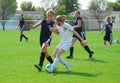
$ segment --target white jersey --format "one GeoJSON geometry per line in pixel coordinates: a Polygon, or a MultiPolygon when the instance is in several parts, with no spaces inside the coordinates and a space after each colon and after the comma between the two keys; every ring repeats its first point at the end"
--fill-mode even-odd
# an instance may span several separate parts
{"type": "Polygon", "coordinates": [[[71,36],[70,32],[74,30],[72,26],[70,24],[66,23],[65,23],[61,26],[56,25],[57,30],[58,29],[60,37],[61,37],[61,42],[70,41],[71,41],[71,36]]]}
{"type": "Polygon", "coordinates": [[[70,32],[73,31],[73,27],[67,23],[65,23],[61,26],[56,25],[57,30],[58,28],[59,34],[61,38],[59,45],[58,44],[57,49],[61,49],[66,50],[70,48],[71,44],[71,36],[70,32]]]}

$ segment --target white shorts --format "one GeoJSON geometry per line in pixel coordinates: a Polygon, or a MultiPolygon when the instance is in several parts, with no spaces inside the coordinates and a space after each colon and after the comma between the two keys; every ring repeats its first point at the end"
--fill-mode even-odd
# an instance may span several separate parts
{"type": "Polygon", "coordinates": [[[65,51],[69,49],[71,45],[72,42],[70,41],[66,41],[64,42],[60,42],[58,46],[57,45],[57,49],[63,49],[65,51]]]}

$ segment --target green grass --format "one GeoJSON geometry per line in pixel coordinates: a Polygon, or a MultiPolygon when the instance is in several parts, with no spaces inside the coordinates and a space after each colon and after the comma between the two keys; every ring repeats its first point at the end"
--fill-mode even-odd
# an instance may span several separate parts
{"type": "MultiPolygon", "coordinates": [[[[45,68],[45,65],[49,63],[48,62],[46,59],[44,65],[43,70],[42,72],[38,72],[34,67],[34,64],[39,62],[38,61],[40,52],[39,41],[38,42],[39,36],[39,30],[33,30],[25,32],[25,33],[29,38],[29,42],[26,42],[24,39],[23,42],[19,42],[19,31],[15,30],[9,30],[7,31],[0,31],[0,83],[119,83],[120,75],[120,45],[114,45],[110,46],[109,44],[109,48],[110,50],[108,52],[104,50],[103,43],[103,35],[100,34],[100,32],[90,31],[91,32],[86,32],[87,36],[87,39],[89,47],[95,52],[94,57],[93,59],[89,59],[88,56],[87,52],[82,48],[78,41],[76,42],[75,46],[74,59],[72,59],[70,60],[65,58],[69,53],[69,51],[66,51],[62,56],[63,58],[69,62],[70,62],[71,66],[71,71],[70,73],[66,73],[66,69],[65,68],[62,64],[58,63],[57,66],[57,72],[52,74],[47,73],[44,68],[45,68]]],[[[59,42],[59,36],[53,34],[53,40],[51,45],[49,48],[49,52],[52,56],[52,54],[56,46],[59,42]]],[[[120,40],[120,32],[114,32],[113,35],[114,35],[114,39],[117,38],[119,38],[120,40]]]]}

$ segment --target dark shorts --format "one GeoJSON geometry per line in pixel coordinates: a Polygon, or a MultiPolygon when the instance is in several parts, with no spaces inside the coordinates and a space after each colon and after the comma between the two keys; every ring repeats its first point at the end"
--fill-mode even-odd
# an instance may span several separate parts
{"type": "Polygon", "coordinates": [[[25,25],[23,25],[21,26],[20,24],[20,31],[23,31],[25,29],[25,25]]]}
{"type": "MultiPolygon", "coordinates": [[[[77,33],[84,39],[85,40],[86,40],[85,33],[86,32],[82,31],[77,33]]],[[[81,40],[74,34],[73,33],[73,37],[77,38],[81,43],[81,40]]]]}
{"type": "Polygon", "coordinates": [[[48,43],[49,45],[50,46],[52,38],[51,35],[49,38],[41,37],[39,39],[40,47],[41,45],[41,48],[44,43],[48,43]]]}
{"type": "Polygon", "coordinates": [[[111,43],[112,41],[112,34],[106,34],[103,39],[111,43]]]}

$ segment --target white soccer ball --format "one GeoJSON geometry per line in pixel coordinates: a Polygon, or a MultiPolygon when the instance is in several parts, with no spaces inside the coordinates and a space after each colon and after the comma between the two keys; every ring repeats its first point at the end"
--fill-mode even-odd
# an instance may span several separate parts
{"type": "Polygon", "coordinates": [[[52,68],[52,64],[47,64],[45,67],[46,72],[50,73],[54,72],[54,68],[52,68]]]}

